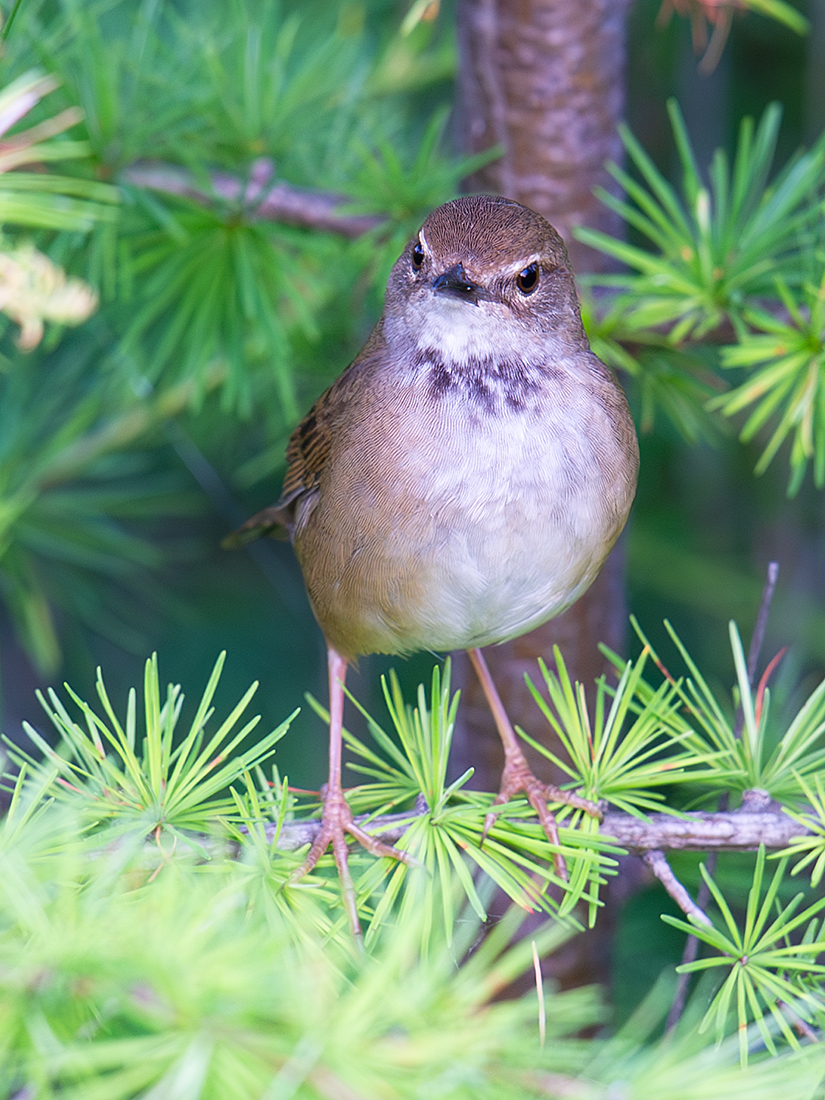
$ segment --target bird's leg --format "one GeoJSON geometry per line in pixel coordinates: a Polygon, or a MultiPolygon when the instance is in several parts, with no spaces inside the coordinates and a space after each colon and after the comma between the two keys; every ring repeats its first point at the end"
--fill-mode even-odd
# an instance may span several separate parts
{"type": "MultiPolygon", "coordinates": [[[[504,804],[520,791],[526,794],[529,803],[536,812],[545,834],[552,845],[556,846],[560,844],[557,824],[554,815],[547,806],[548,801],[571,805],[594,816],[600,816],[599,806],[572,792],[565,791],[555,785],[541,782],[531,771],[505,710],[480,648],[472,648],[468,653],[489,705],[504,747],[505,761],[499,793],[492,806],[504,804]]],[[[556,851],[553,858],[556,870],[560,877],[567,879],[566,865],[560,853],[556,851]]],[[[495,820],[495,814],[492,809],[485,820],[483,837],[487,835],[495,820]]]]}
{"type": "Polygon", "coordinates": [[[331,844],[341,883],[344,903],[354,936],[360,937],[361,933],[357,912],[356,893],[348,865],[348,851],[345,833],[349,833],[365,848],[376,856],[387,856],[409,863],[411,858],[407,854],[373,837],[354,822],[352,812],[345,798],[342,783],[342,730],[345,680],[347,661],[330,646],[328,654],[330,713],[329,748],[329,779],[322,791],[323,804],[320,828],[304,861],[290,876],[290,882],[296,881],[313,869],[331,844]]]}

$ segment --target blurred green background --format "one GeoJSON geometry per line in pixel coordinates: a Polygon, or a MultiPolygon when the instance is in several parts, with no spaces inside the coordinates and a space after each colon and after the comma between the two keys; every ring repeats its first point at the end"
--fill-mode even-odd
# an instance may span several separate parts
{"type": "MultiPolygon", "coordinates": [[[[389,266],[428,210],[456,194],[470,167],[456,148],[451,122],[455,63],[453,5],[444,2],[435,17],[401,28],[410,5],[382,0],[199,1],[22,0],[0,54],[0,86],[35,68],[57,75],[62,85],[32,110],[35,123],[75,105],[86,114],[71,136],[89,143],[68,174],[120,187],[119,216],[73,232],[4,226],[8,241],[28,239],[101,292],[100,310],[79,329],[50,329],[41,345],[25,354],[15,346],[16,325],[4,320],[0,344],[0,711],[4,735],[16,739],[24,718],[43,728],[34,688],[65,681],[88,697],[100,664],[113,701],[141,682],[144,657],[157,649],[162,677],[199,693],[219,650],[229,651],[217,707],[232,703],[255,678],[264,728],[273,728],[310,693],[325,698],[325,651],[289,547],[271,543],[231,554],[218,548],[226,531],[279,495],[286,439],[301,414],[355,355],[378,315],[389,266]],[[206,206],[134,185],[128,171],[142,161],[173,163],[209,192],[209,172],[220,169],[244,180],[263,159],[276,177],[294,186],[348,195],[354,211],[388,219],[358,239],[255,219],[254,210],[216,194],[206,206]]],[[[726,622],[734,617],[749,636],[770,559],[782,569],[764,654],[791,647],[776,679],[777,696],[798,698],[825,669],[825,508],[809,477],[793,500],[786,495],[787,462],[777,461],[758,479],[752,474],[760,448],[737,442],[734,425],[702,413],[703,436],[689,441],[661,416],[643,437],[639,492],[627,538],[629,606],[653,641],[668,651],[661,620],[669,617],[711,683],[728,685],[733,677],[726,622]]],[[[658,25],[659,0],[637,0],[629,20],[628,123],[664,173],[678,171],[665,100],[677,96],[703,167],[717,146],[731,147],[741,118],[779,100],[784,111],[777,163],[818,138],[825,122],[825,1],[801,5],[813,28],[807,38],[754,13],[734,19],[728,44],[714,72],[701,74],[685,18],[658,25]]],[[[326,729],[306,707],[277,751],[279,766],[295,786],[318,788],[326,771],[326,729]]],[[[368,709],[380,710],[379,674],[389,662],[367,657],[349,683],[368,709]]],[[[421,654],[398,668],[406,685],[428,678],[432,657],[421,654]]],[[[645,955],[654,972],[680,939],[654,919],[662,950],[645,955]]],[[[640,395],[628,381],[630,402],[638,413],[640,395]]]]}
{"type": "MultiPolygon", "coordinates": [[[[87,117],[73,132],[90,142],[90,156],[75,171],[122,186],[120,219],[83,234],[36,233],[39,247],[102,289],[101,310],[79,330],[53,332],[37,350],[22,355],[6,325],[0,386],[6,497],[29,460],[76,413],[63,448],[188,379],[195,379],[195,396],[174,420],[149,414],[146,429],[113,446],[71,479],[46,485],[12,532],[2,574],[2,722],[13,738],[22,717],[37,720],[34,686],[67,680],[83,692],[101,663],[115,698],[139,678],[144,655],[157,648],[163,677],[199,686],[219,649],[230,651],[222,689],[229,699],[259,678],[258,702],[270,727],[301,702],[305,690],[324,696],[323,648],[288,547],[268,543],[250,554],[222,552],[218,541],[233,524],[278,495],[285,439],[300,414],[355,354],[379,313],[385,275],[400,246],[428,209],[457,192],[465,166],[453,145],[450,119],[455,61],[452,5],[405,34],[399,31],[409,5],[378,0],[331,3],[89,3],[24,1],[14,17],[0,63],[3,84],[36,65],[64,82],[37,110],[43,115],[78,104],[87,117]],[[276,176],[294,185],[351,195],[356,210],[390,216],[387,228],[355,240],[256,220],[231,201],[205,207],[129,185],[127,170],[138,161],[170,161],[201,175],[220,168],[242,177],[256,157],[271,159],[276,176]],[[33,597],[27,608],[10,593],[24,575],[33,597]]],[[[825,665],[823,502],[808,480],[793,501],[785,496],[785,469],[777,462],[759,479],[751,474],[758,451],[738,443],[730,426],[707,416],[707,439],[687,443],[661,416],[642,440],[642,476],[628,540],[629,605],[656,642],[667,615],[708,675],[730,680],[726,621],[733,616],[748,634],[770,558],[782,566],[767,648],[792,645],[780,677],[787,690],[825,665]]],[[[806,38],[754,13],[734,20],[729,42],[714,72],[701,74],[685,18],[657,26],[658,0],[638,0],[629,23],[628,122],[663,171],[677,171],[664,100],[677,95],[701,162],[719,145],[731,146],[740,118],[778,99],[785,111],[777,162],[818,135],[825,113],[819,54],[821,4],[804,8],[814,27],[806,38]]],[[[282,752],[282,765],[296,785],[316,786],[324,773],[324,727],[304,712],[282,752]]],[[[366,658],[351,683],[360,697],[373,706],[380,661],[366,658]]],[[[428,656],[402,666],[410,683],[427,671],[428,656]]]]}

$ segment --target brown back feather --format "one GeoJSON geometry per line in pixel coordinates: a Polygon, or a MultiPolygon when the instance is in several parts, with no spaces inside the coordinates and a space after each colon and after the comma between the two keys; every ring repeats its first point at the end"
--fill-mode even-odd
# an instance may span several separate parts
{"type": "Polygon", "coordinates": [[[221,545],[227,548],[240,547],[259,537],[268,536],[281,539],[292,538],[297,503],[318,488],[329,459],[337,422],[346,415],[347,406],[360,390],[365,371],[380,340],[380,321],[359,356],[318,399],[290,436],[286,452],[287,468],[280,498],[276,503],[260,511],[224,540],[221,545]]]}

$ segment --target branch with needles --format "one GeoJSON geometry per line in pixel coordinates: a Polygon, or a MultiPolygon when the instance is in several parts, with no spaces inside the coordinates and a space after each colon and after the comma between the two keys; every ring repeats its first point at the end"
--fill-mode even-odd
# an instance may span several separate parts
{"type": "Polygon", "coordinates": [[[138,162],[126,168],[120,176],[123,183],[195,201],[201,205],[210,206],[216,202],[239,203],[258,219],[299,226],[355,238],[383,224],[387,220],[379,216],[358,214],[347,211],[347,204],[353,201],[342,195],[298,188],[275,178],[275,164],[266,157],[252,162],[247,179],[216,170],[203,178],[175,165],[157,162],[138,162]]]}
{"type": "MultiPolygon", "coordinates": [[[[752,689],[755,682],[759,658],[763,645],[769,615],[779,572],[778,562],[770,562],[757,616],[749,648],[747,664],[748,681],[752,689]]],[[[676,989],[666,1023],[667,1033],[677,1026],[684,1010],[691,974],[683,970],[678,976],[676,989]]],[[[694,962],[698,954],[699,940],[695,935],[687,936],[682,958],[682,965],[694,962]]],[[[703,880],[699,888],[696,905],[703,910],[710,899],[710,892],[707,882],[703,880]]],[[[736,739],[741,737],[744,721],[744,710],[740,704],[735,730],[736,739]]],[[[717,858],[715,850],[710,850],[707,862],[708,873],[712,876],[715,871],[717,858]]],[[[743,809],[760,808],[753,804],[758,792],[747,792],[751,800],[743,799],[743,809]]],[[[726,810],[728,799],[724,794],[720,800],[720,810],[726,810]]],[[[765,674],[773,668],[773,661],[765,674]]],[[[767,792],[759,792],[763,796],[767,792]]]]}
{"type": "Polygon", "coordinates": [[[693,901],[685,887],[677,879],[664,854],[661,850],[653,849],[642,856],[643,861],[661,883],[669,895],[686,915],[705,925],[710,926],[711,922],[703,910],[693,901]]]}

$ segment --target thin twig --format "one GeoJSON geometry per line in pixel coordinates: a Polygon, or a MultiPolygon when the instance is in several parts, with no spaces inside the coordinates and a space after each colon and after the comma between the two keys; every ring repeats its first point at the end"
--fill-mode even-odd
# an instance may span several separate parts
{"type": "Polygon", "coordinates": [[[772,601],[778,577],[779,567],[778,563],[774,561],[769,563],[767,573],[767,579],[763,591],[759,610],[753,632],[749,649],[747,667],[749,683],[752,689],[755,682],[758,662],[763,644],[772,601]]]}
{"type": "MultiPolygon", "coordinates": [[[[600,827],[599,836],[634,855],[641,856],[654,850],[702,851],[755,851],[761,843],[769,850],[777,850],[788,846],[793,838],[808,834],[808,830],[779,809],[762,812],[733,811],[722,813],[697,812],[680,815],[650,814],[645,820],[626,813],[607,812],[600,827]]],[[[415,817],[427,812],[426,804],[422,801],[413,811],[382,816],[360,815],[354,819],[372,834],[392,843],[398,840],[415,817]]],[[[312,842],[320,827],[320,819],[284,822],[276,846],[282,850],[294,850],[312,842]]],[[[272,840],[277,827],[267,824],[267,837],[272,840]]]]}
{"type": "MultiPolygon", "coordinates": [[[[691,977],[691,973],[683,970],[677,977],[677,983],[672,1003],[667,1018],[665,1026],[665,1034],[670,1033],[676,1026],[680,1020],[685,1007],[691,977]]],[[[681,965],[685,966],[695,961],[698,955],[699,941],[697,935],[691,934],[686,937],[681,961],[681,965]]],[[[706,910],[711,895],[707,880],[703,877],[698,889],[696,903],[702,911],[706,910]]],[[[712,877],[715,872],[719,854],[715,851],[711,851],[706,860],[707,873],[712,877]]]]}
{"type": "MultiPolygon", "coordinates": [[[[733,851],[754,851],[762,843],[769,851],[786,848],[794,837],[810,835],[810,831],[779,809],[771,809],[760,813],[737,811],[722,813],[698,813],[681,815],[653,814],[646,821],[624,813],[607,813],[600,827],[599,837],[636,855],[669,850],[692,851],[722,850],[733,851]]],[[[390,844],[398,843],[415,819],[429,812],[425,798],[419,797],[415,807],[407,812],[377,816],[366,814],[356,816],[354,820],[366,831],[390,844]]],[[[319,818],[283,822],[280,829],[272,822],[262,822],[266,839],[280,851],[294,851],[312,844],[322,825],[319,818]]],[[[239,855],[238,846],[233,842],[197,834],[189,840],[179,838],[194,856],[211,858],[218,853],[239,855]]],[[[155,844],[146,848],[149,863],[154,867],[157,856],[155,844]]],[[[696,905],[703,911],[708,899],[700,887],[696,905]]],[[[711,864],[713,855],[706,861],[711,864]]]]}
{"type": "MultiPolygon", "coordinates": [[[[759,657],[763,644],[771,605],[778,576],[779,565],[775,561],[768,564],[767,577],[763,590],[759,609],[754,627],[748,652],[747,669],[749,686],[752,692],[755,682],[759,657]]],[[[737,740],[741,738],[744,722],[744,711],[741,702],[738,710],[734,735],[737,740]]],[[[720,804],[720,808],[724,810],[725,806],[720,804]]]]}
{"type": "Polygon", "coordinates": [[[606,838],[614,838],[619,846],[638,856],[654,849],[690,851],[754,851],[763,843],[767,849],[779,849],[787,847],[793,837],[804,835],[808,832],[796,821],[782,811],[751,812],[740,810],[717,812],[693,812],[678,816],[662,813],[649,815],[646,821],[624,813],[606,813],[600,828],[600,835],[606,838]]]}
{"type": "Polygon", "coordinates": [[[685,887],[677,879],[664,854],[661,850],[652,850],[645,853],[642,857],[643,861],[662,884],[669,895],[686,915],[709,927],[711,922],[703,910],[693,901],[685,887]]]}
{"type": "Polygon", "coordinates": [[[269,182],[274,170],[273,162],[262,159],[252,164],[248,180],[219,170],[208,174],[205,184],[187,170],[171,164],[139,162],[125,169],[121,176],[122,182],[161,192],[191,199],[203,205],[212,205],[216,199],[241,204],[255,217],[335,233],[354,239],[385,223],[386,219],[380,216],[349,213],[344,207],[353,201],[342,195],[296,188],[282,181],[269,182]]]}
{"type": "MultiPolygon", "coordinates": [[[[773,561],[768,564],[767,575],[749,648],[747,666],[748,679],[751,692],[755,681],[759,657],[763,646],[769,614],[780,568],[777,562],[773,561]]],[[[671,1032],[679,1022],[686,1003],[691,974],[683,970],[678,976],[676,989],[665,1027],[666,1033],[671,1032]]],[[[689,935],[686,940],[682,958],[682,965],[695,961],[698,954],[699,940],[695,935],[689,935]]],[[[749,809],[762,809],[764,800],[758,798],[768,792],[745,792],[742,805],[749,809]]],[[[697,904],[704,909],[710,898],[710,890],[703,878],[697,897],[697,904]]],[[[740,703],[734,733],[737,739],[741,738],[744,722],[744,709],[740,703]]],[[[707,870],[711,876],[715,873],[718,855],[713,849],[709,854],[706,863],[707,870]]],[[[719,800],[719,811],[724,812],[727,808],[729,800],[727,794],[723,794],[719,800]]]]}

